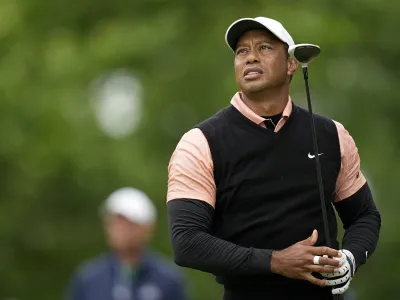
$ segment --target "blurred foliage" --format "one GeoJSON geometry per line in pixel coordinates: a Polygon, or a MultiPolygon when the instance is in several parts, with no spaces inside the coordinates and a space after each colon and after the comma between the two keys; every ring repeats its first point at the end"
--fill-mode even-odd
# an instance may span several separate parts
{"type": "MultiPolygon", "coordinates": [[[[280,20],[291,33],[296,43],[308,42],[320,45],[323,53],[310,67],[310,83],[315,112],[322,113],[344,124],[356,140],[362,160],[362,168],[370,182],[383,218],[382,234],[378,249],[367,265],[363,266],[351,284],[360,299],[399,299],[400,293],[396,269],[400,268],[396,255],[400,248],[397,229],[400,224],[397,212],[400,207],[397,197],[400,159],[395,156],[400,150],[398,115],[400,104],[396,87],[400,74],[398,55],[400,44],[398,37],[400,1],[337,0],[271,1],[167,1],[159,0],[137,1],[97,1],[1,0],[0,5],[0,141],[0,299],[10,298],[48,300],[59,299],[75,267],[84,259],[96,255],[105,249],[101,222],[98,216],[98,207],[109,193],[120,186],[130,185],[142,189],[157,203],[159,211],[159,227],[153,245],[155,249],[171,257],[165,206],[168,160],[182,134],[227,104],[236,90],[233,71],[233,57],[224,41],[225,29],[236,19],[249,16],[268,16],[280,20]],[[142,86],[142,107],[139,126],[133,133],[121,138],[110,137],[100,128],[92,100],[91,86],[100,76],[122,69],[136,75],[142,86]]],[[[210,275],[186,269],[194,299],[220,299],[221,289],[210,275]]],[[[298,104],[305,105],[304,83],[299,70],[292,84],[292,98],[298,104]]]]}

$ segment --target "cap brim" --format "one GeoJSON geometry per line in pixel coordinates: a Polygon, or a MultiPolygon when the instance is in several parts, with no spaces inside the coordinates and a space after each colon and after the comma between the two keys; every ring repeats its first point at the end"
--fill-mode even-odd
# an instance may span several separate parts
{"type": "Polygon", "coordinates": [[[246,31],[256,29],[260,29],[269,30],[266,26],[253,19],[249,18],[245,18],[237,21],[230,26],[227,31],[225,39],[228,46],[234,51],[236,50],[236,46],[239,39],[246,31]]]}

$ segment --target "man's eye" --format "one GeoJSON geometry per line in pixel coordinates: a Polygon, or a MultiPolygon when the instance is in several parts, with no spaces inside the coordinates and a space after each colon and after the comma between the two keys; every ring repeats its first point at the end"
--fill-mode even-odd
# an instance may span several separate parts
{"type": "Polygon", "coordinates": [[[241,54],[246,53],[247,50],[244,48],[239,49],[237,50],[237,54],[241,54]]]}
{"type": "Polygon", "coordinates": [[[262,45],[260,48],[262,50],[266,50],[271,48],[266,45],[262,45]]]}

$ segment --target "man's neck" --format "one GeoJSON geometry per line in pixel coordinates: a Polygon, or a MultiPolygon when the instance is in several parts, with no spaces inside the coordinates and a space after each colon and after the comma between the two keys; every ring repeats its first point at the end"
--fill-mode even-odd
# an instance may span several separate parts
{"type": "Polygon", "coordinates": [[[255,94],[247,94],[247,95],[242,92],[241,95],[242,101],[255,113],[260,116],[273,116],[282,113],[286,106],[288,102],[289,98],[289,93],[288,89],[281,89],[277,91],[265,91],[255,94]]]}
{"type": "Polygon", "coordinates": [[[129,266],[135,267],[136,266],[141,255],[141,251],[135,250],[127,250],[125,251],[118,251],[117,254],[118,257],[121,262],[126,265],[131,265],[129,266]]]}

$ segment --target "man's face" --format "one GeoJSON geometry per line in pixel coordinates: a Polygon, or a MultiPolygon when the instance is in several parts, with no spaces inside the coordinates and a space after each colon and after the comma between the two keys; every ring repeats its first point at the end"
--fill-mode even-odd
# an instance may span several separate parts
{"type": "Polygon", "coordinates": [[[235,59],[234,64],[236,77],[236,81],[240,89],[246,94],[257,93],[261,91],[289,83],[289,76],[292,76],[297,66],[294,60],[287,55],[287,46],[279,40],[272,34],[265,30],[250,30],[243,34],[238,41],[235,53],[235,59]]]}
{"type": "Polygon", "coordinates": [[[137,250],[141,248],[146,245],[149,240],[151,236],[152,225],[141,225],[134,223],[126,218],[120,215],[107,215],[105,222],[105,227],[109,245],[113,249],[119,251],[124,251],[137,250]]]}

